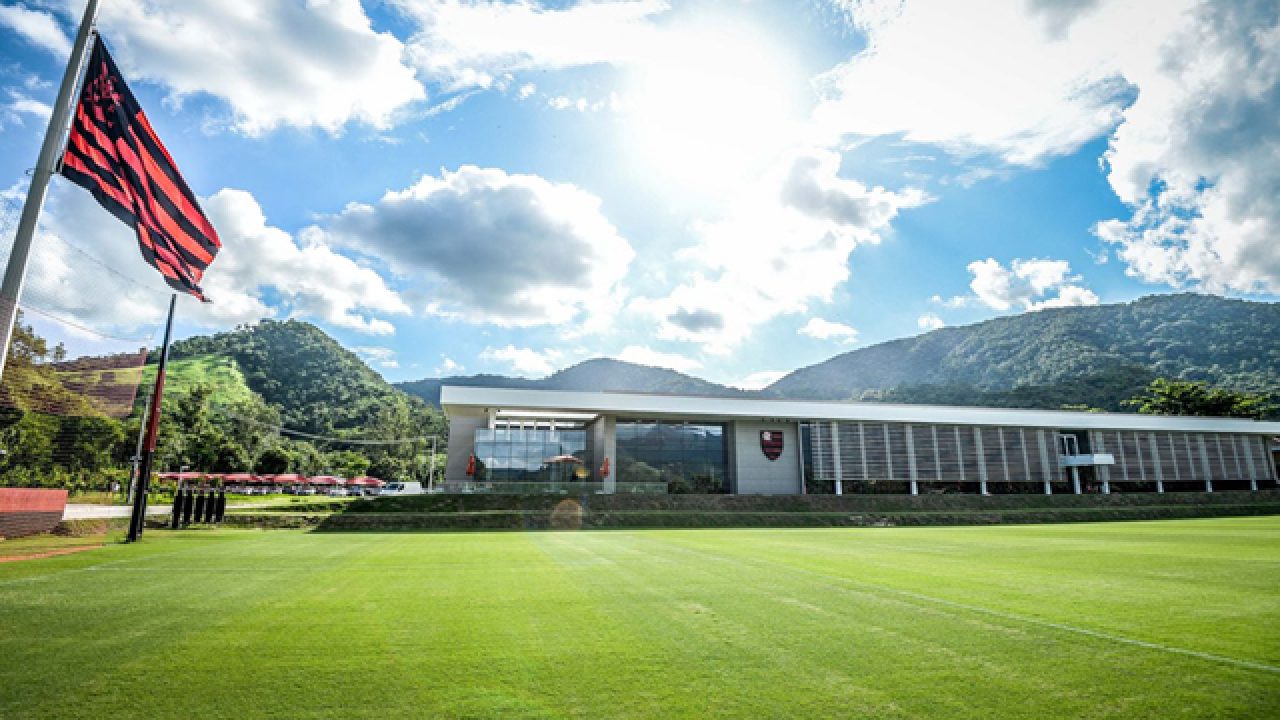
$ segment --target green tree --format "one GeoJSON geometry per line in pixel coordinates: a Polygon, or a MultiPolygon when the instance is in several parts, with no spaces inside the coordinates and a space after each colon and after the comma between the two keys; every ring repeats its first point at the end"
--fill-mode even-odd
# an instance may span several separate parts
{"type": "Polygon", "coordinates": [[[1275,402],[1266,395],[1210,387],[1207,383],[1157,378],[1148,387],[1145,394],[1131,399],[1125,404],[1137,408],[1138,412],[1145,414],[1228,417],[1259,419],[1269,416],[1276,411],[1275,402]]]}

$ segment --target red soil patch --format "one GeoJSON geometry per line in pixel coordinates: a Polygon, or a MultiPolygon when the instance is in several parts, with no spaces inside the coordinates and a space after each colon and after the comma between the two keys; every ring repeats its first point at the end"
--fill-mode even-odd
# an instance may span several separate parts
{"type": "Polygon", "coordinates": [[[101,543],[93,545],[78,546],[51,550],[23,555],[0,556],[0,563],[43,558],[69,554],[102,547],[101,543]]]}

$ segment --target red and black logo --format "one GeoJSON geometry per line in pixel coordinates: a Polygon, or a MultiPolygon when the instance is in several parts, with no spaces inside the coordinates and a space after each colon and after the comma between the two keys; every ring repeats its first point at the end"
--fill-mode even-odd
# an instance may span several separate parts
{"type": "Polygon", "coordinates": [[[766,458],[771,461],[776,460],[781,454],[783,450],[783,433],[780,431],[769,431],[767,430],[760,433],[761,448],[766,458]]]}

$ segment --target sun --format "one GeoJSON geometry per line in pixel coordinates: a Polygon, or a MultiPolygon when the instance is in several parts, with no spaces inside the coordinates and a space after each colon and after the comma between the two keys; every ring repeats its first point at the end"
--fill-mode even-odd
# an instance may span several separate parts
{"type": "Polygon", "coordinates": [[[786,50],[759,27],[724,19],[666,32],[657,52],[638,65],[622,99],[626,131],[624,141],[637,159],[662,182],[687,191],[712,195],[725,193],[762,172],[794,142],[804,109],[802,100],[807,84],[786,50]]]}

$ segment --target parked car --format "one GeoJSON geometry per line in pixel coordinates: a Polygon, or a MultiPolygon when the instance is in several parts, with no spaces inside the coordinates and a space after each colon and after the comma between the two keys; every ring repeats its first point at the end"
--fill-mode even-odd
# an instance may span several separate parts
{"type": "Polygon", "coordinates": [[[383,487],[380,494],[383,496],[408,495],[414,495],[425,494],[425,491],[420,482],[392,482],[383,487]]]}
{"type": "Polygon", "coordinates": [[[327,493],[329,497],[348,497],[351,493],[344,487],[333,487],[327,493]]]}

